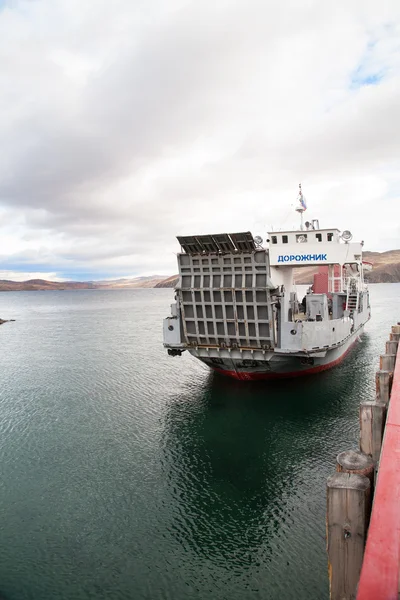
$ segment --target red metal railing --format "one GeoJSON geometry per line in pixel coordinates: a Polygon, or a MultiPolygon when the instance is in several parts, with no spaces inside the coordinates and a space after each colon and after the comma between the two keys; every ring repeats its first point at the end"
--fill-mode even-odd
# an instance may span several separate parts
{"type": "Polygon", "coordinates": [[[399,596],[400,535],[400,343],[398,349],[389,407],[386,424],[370,523],[357,596],[357,600],[397,600],[399,596]]]}

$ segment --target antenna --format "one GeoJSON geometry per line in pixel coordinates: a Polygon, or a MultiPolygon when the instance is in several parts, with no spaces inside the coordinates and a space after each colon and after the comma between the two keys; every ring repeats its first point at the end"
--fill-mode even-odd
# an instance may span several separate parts
{"type": "Polygon", "coordinates": [[[299,204],[295,209],[300,215],[301,219],[301,223],[300,228],[302,231],[304,229],[303,220],[303,214],[307,207],[304,196],[303,197],[301,183],[299,183],[299,191],[297,199],[299,203],[299,204]]]}

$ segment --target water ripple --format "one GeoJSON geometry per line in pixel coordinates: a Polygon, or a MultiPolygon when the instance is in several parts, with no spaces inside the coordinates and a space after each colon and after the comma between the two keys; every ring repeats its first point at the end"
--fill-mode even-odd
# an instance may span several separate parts
{"type": "Polygon", "coordinates": [[[374,373],[392,322],[400,320],[397,311],[398,285],[370,286],[375,316],[359,345],[340,368],[297,382],[243,384],[213,375],[190,356],[172,359],[163,351],[161,323],[172,297],[169,290],[51,292],[0,295],[0,315],[18,320],[0,329],[3,350],[0,377],[0,514],[2,537],[0,548],[0,594],[8,600],[132,600],[256,600],[327,599],[325,543],[325,486],[337,453],[358,443],[358,403],[374,396],[374,373]]]}

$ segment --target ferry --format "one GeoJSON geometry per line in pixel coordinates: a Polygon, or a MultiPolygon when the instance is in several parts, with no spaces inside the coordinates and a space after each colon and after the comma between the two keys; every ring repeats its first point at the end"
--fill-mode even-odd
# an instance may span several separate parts
{"type": "Polygon", "coordinates": [[[300,226],[298,230],[268,232],[266,240],[247,232],[214,234],[176,237],[182,249],[178,254],[179,280],[175,290],[175,301],[171,306],[171,315],[165,319],[163,327],[164,345],[170,356],[181,356],[185,350],[218,373],[240,380],[253,380],[302,376],[319,372],[338,365],[357,341],[371,315],[369,293],[364,281],[364,271],[373,267],[362,259],[363,242],[353,242],[351,231],[332,228],[320,228],[318,219],[304,222],[304,213],[307,207],[300,183],[298,198],[295,209],[300,216],[300,226]],[[299,294],[294,275],[302,267],[317,267],[313,282],[305,294],[299,294]]]}

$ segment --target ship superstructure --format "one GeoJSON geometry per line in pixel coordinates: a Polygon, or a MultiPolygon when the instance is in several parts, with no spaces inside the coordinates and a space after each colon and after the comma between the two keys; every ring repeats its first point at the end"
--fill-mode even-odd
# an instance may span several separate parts
{"type": "Polygon", "coordinates": [[[179,279],[170,317],[164,319],[164,345],[172,356],[180,355],[186,350],[216,371],[242,380],[303,375],[332,367],[339,362],[357,339],[370,315],[369,295],[363,278],[362,243],[352,242],[351,232],[334,229],[321,229],[317,220],[303,224],[303,213],[306,208],[300,189],[300,201],[296,210],[301,214],[300,230],[269,232],[265,247],[260,239],[249,232],[177,237],[182,249],[178,255],[179,279]],[[294,269],[305,266],[319,267],[313,285],[303,298],[299,297],[294,279],[294,269]]]}

